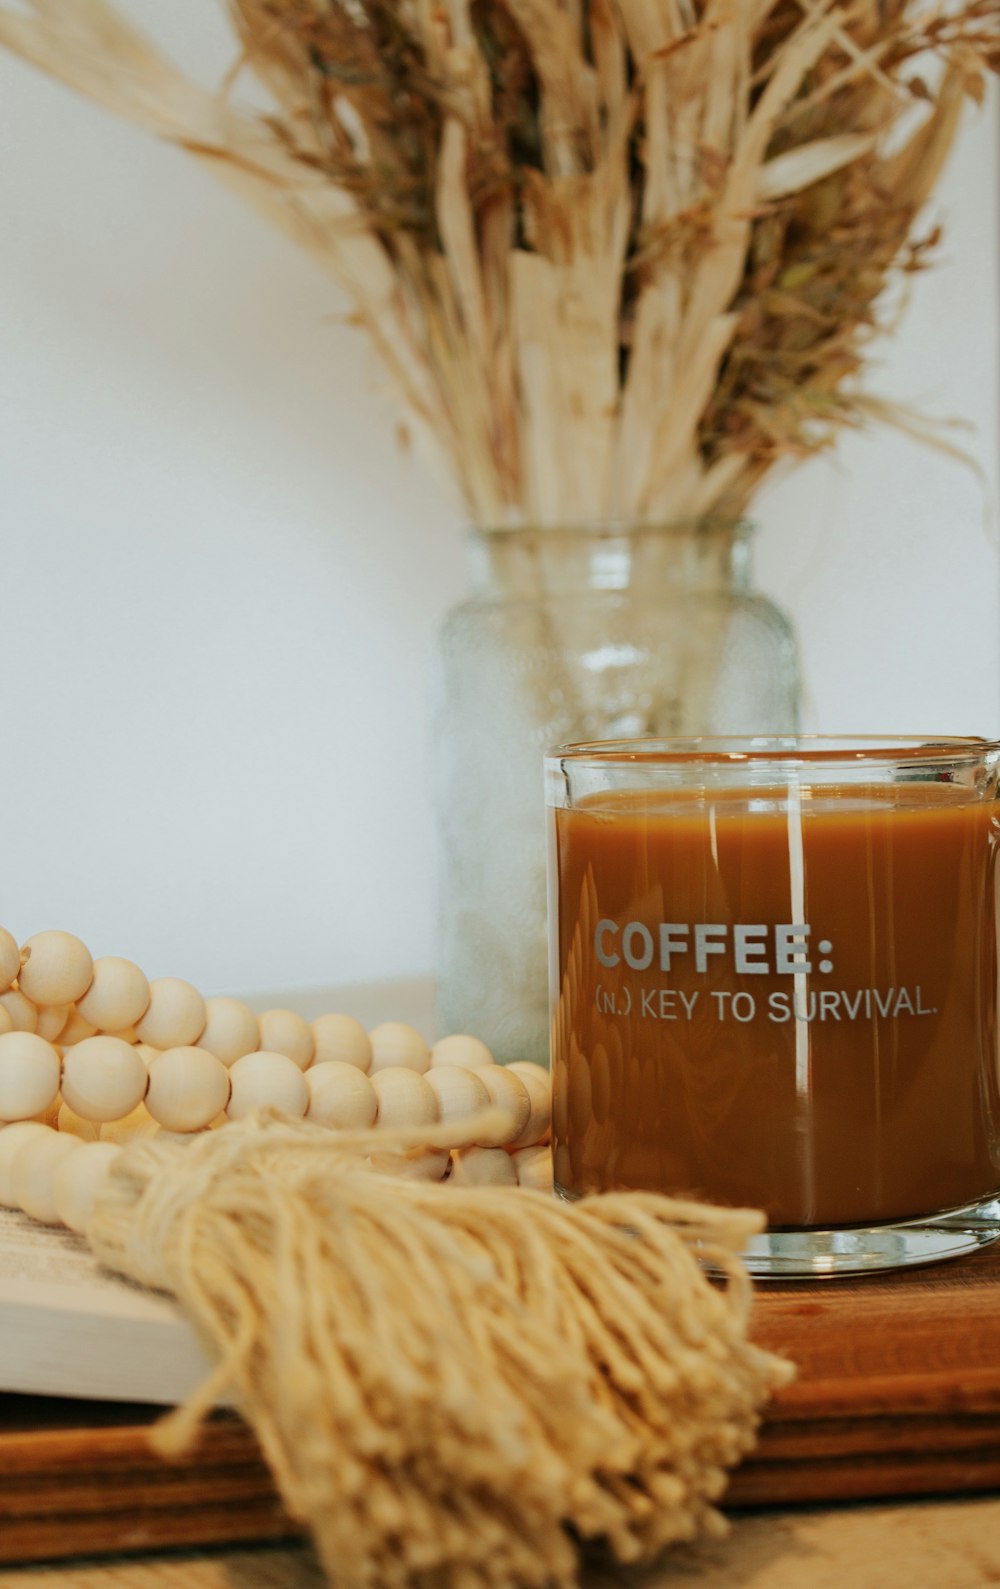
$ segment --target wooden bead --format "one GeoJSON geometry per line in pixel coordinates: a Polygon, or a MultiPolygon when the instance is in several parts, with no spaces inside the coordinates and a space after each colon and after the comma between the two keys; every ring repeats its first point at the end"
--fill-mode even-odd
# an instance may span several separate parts
{"type": "Polygon", "coordinates": [[[7,1032],[14,1030],[13,1022],[9,1013],[4,1006],[0,1003],[0,1035],[7,1032]]]}
{"type": "Polygon", "coordinates": [[[319,1124],[344,1130],[365,1130],[374,1124],[377,1111],[377,1098],[372,1083],[361,1069],[340,1061],[326,1061],[310,1068],[305,1074],[309,1095],[308,1118],[319,1124]]]}
{"type": "Polygon", "coordinates": [[[474,1146],[458,1150],[452,1156],[452,1170],[451,1179],[457,1186],[517,1186],[516,1171],[510,1156],[503,1148],[474,1146]]]}
{"type": "Polygon", "coordinates": [[[14,1158],[11,1170],[11,1184],[15,1205],[36,1221],[46,1224],[60,1223],[54,1200],[54,1178],[58,1166],[71,1155],[83,1150],[83,1144],[73,1136],[47,1130],[45,1136],[28,1140],[14,1158]]]}
{"type": "Polygon", "coordinates": [[[376,1127],[386,1129],[432,1125],[437,1122],[438,1113],[437,1097],[424,1076],[407,1067],[397,1066],[379,1070],[370,1077],[378,1103],[376,1127]]]}
{"type": "Polygon", "coordinates": [[[456,1066],[466,1069],[475,1069],[494,1064],[493,1056],[486,1044],[476,1037],[466,1034],[452,1034],[438,1040],[431,1049],[431,1067],[443,1067],[456,1066]]]}
{"type": "Polygon", "coordinates": [[[314,1052],[314,1038],[308,1022],[295,1012],[287,1009],[273,1009],[264,1012],[258,1016],[261,1050],[282,1053],[294,1061],[300,1070],[306,1070],[312,1061],[314,1052]]]}
{"type": "Polygon", "coordinates": [[[20,972],[20,948],[15,938],[5,929],[0,926],[0,991],[5,991],[10,988],[20,972]]]}
{"type": "Polygon", "coordinates": [[[477,1073],[473,1070],[466,1070],[447,1063],[438,1069],[432,1068],[426,1075],[425,1080],[437,1098],[439,1119],[442,1124],[458,1125],[480,1112],[489,1108],[491,1101],[489,1092],[477,1073]]]}
{"type": "Polygon", "coordinates": [[[477,1145],[492,1148],[507,1147],[520,1136],[530,1119],[531,1105],[526,1086],[517,1076],[511,1075],[505,1067],[493,1065],[477,1072],[495,1110],[499,1112],[500,1118],[494,1128],[478,1137],[477,1145]]]}
{"type": "Polygon", "coordinates": [[[47,1107],[35,1114],[32,1118],[38,1122],[50,1127],[54,1130],[58,1130],[58,1116],[62,1101],[59,1092],[47,1107]]]}
{"type": "Polygon", "coordinates": [[[117,1038],[105,1035],[96,1035],[77,1044],[65,1052],[63,1063],[62,1091],[64,1102],[86,1120],[105,1122],[122,1118],[129,1114],[145,1096],[148,1079],[145,1067],[133,1047],[117,1038]]]}
{"type": "Polygon", "coordinates": [[[74,1110],[67,1103],[61,1102],[56,1119],[56,1130],[76,1136],[80,1141],[93,1142],[100,1139],[100,1123],[83,1117],[74,1110]]]}
{"type": "Polygon", "coordinates": [[[70,1012],[66,1022],[59,1034],[58,1039],[59,1045],[64,1048],[74,1046],[78,1043],[97,1035],[97,1028],[80,1016],[75,1006],[70,1008],[70,1012]]]}
{"type": "Polygon", "coordinates": [[[516,1075],[524,1084],[528,1091],[531,1108],[529,1120],[515,1141],[507,1144],[512,1152],[547,1141],[551,1126],[551,1075],[543,1066],[527,1061],[517,1061],[505,1067],[507,1071],[516,1075]]]}
{"type": "Polygon", "coordinates": [[[553,1181],[553,1165],[551,1148],[546,1145],[535,1145],[518,1150],[510,1155],[516,1171],[518,1186],[551,1194],[554,1190],[553,1181]]]}
{"type": "Polygon", "coordinates": [[[196,1044],[206,1026],[205,1000],[194,986],[183,979],[166,977],[150,982],[150,1003],[143,1017],[134,1023],[139,1040],[162,1050],[196,1044]]]}
{"type": "Polygon", "coordinates": [[[0,1036],[0,1121],[28,1120],[49,1108],[59,1092],[60,1066],[59,1056],[53,1046],[31,1033],[13,1031],[0,1036]]]}
{"type": "Polygon", "coordinates": [[[315,1049],[313,1065],[334,1061],[349,1064],[363,1071],[369,1070],[372,1054],[372,1045],[367,1032],[360,1022],[347,1015],[331,1013],[319,1017],[311,1023],[315,1049]]]}
{"type": "Polygon", "coordinates": [[[428,1150],[418,1154],[402,1156],[387,1167],[388,1172],[400,1179],[427,1182],[441,1182],[450,1168],[451,1156],[447,1150],[428,1150]]]}
{"type": "Polygon", "coordinates": [[[139,1042],[133,1045],[136,1053],[140,1058],[148,1071],[155,1059],[159,1056],[162,1051],[156,1048],[151,1045],[139,1042]]]}
{"type": "Polygon", "coordinates": [[[52,1179],[52,1199],[58,1220],[70,1230],[81,1235],[85,1233],[92,1217],[95,1199],[121,1149],[116,1143],[95,1141],[83,1143],[79,1152],[69,1155],[57,1163],[52,1179]]]}
{"type": "Polygon", "coordinates": [[[62,1004],[42,1007],[38,1009],[35,1030],[38,1035],[47,1041],[56,1043],[66,1025],[72,1007],[68,1004],[62,1004]]]}
{"type": "Polygon", "coordinates": [[[211,1052],[227,1067],[246,1054],[253,1052],[260,1046],[260,1033],[257,1018],[245,1003],[233,998],[219,996],[206,999],[206,1024],[196,1046],[211,1052]]]}
{"type": "Polygon", "coordinates": [[[142,970],[128,959],[116,956],[105,956],[97,959],[93,966],[93,977],[89,990],[76,1002],[79,1015],[101,1032],[118,1034],[125,1028],[130,1027],[144,1015],[150,1003],[150,986],[142,970]]]}
{"type": "Polygon", "coordinates": [[[258,1109],[273,1108],[292,1118],[304,1118],[309,1102],[309,1090],[305,1076],[293,1060],[284,1054],[262,1050],[241,1057],[228,1069],[232,1092],[225,1112],[230,1120],[241,1120],[258,1109]]]}
{"type": "Polygon", "coordinates": [[[427,1071],[430,1065],[430,1050],[424,1038],[412,1026],[398,1022],[386,1022],[374,1028],[369,1034],[372,1052],[369,1074],[388,1068],[404,1068],[421,1074],[427,1071]]]}
{"type": "Polygon", "coordinates": [[[16,1206],[12,1185],[12,1170],[17,1155],[25,1143],[46,1133],[52,1134],[50,1128],[33,1120],[0,1126],[0,1207],[10,1208],[16,1206]]]}
{"type": "Polygon", "coordinates": [[[28,939],[21,949],[21,967],[18,977],[18,987],[36,1006],[73,1003],[85,995],[93,976],[93,962],[89,951],[79,938],[61,931],[43,931],[28,939]]]}
{"type": "Polygon", "coordinates": [[[12,989],[0,995],[0,1008],[4,1009],[11,1023],[11,1030],[33,1034],[36,1030],[38,1013],[36,1006],[18,989],[12,989]]]}
{"type": "Polygon", "coordinates": [[[128,1115],[119,1120],[102,1123],[100,1127],[100,1141],[122,1145],[155,1135],[159,1128],[158,1124],[149,1113],[144,1101],[135,1107],[128,1115]]]}
{"type": "MultiPolygon", "coordinates": [[[[173,1132],[192,1132],[205,1128],[228,1103],[230,1090],[229,1073],[220,1060],[206,1050],[191,1046],[178,1046],[166,1050],[153,1062],[148,1074],[148,1090],[145,1101],[147,1110],[160,1125],[173,1132]]],[[[142,1070],[141,1059],[135,1061],[142,1070]]]]}

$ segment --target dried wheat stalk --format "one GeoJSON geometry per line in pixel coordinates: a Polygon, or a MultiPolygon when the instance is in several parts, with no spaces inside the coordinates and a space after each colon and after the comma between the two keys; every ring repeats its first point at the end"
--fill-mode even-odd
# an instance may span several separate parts
{"type": "Polygon", "coordinates": [[[186,80],[104,0],[29,0],[23,9],[0,8],[0,42],[106,106],[193,153],[312,254],[346,290],[382,357],[408,421],[445,460],[476,523],[656,520],[740,511],[776,459],[811,452],[872,411],[855,389],[881,292],[892,279],[921,267],[937,236],[913,231],[951,145],[965,100],[982,98],[986,71],[1000,66],[1000,0],[439,0],[229,0],[243,64],[269,89],[274,113],[260,118],[186,80]]]}

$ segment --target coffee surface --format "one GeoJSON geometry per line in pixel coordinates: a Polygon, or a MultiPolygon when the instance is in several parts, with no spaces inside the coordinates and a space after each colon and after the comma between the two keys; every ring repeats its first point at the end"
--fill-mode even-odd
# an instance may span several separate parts
{"type": "Polygon", "coordinates": [[[922,1216],[980,1200],[1000,1186],[1000,1090],[997,1083],[997,806],[947,784],[918,783],[872,787],[608,793],[551,813],[551,860],[559,901],[553,1040],[556,1181],[571,1193],[628,1186],[764,1208],[772,1228],[866,1225],[922,1216]]]}

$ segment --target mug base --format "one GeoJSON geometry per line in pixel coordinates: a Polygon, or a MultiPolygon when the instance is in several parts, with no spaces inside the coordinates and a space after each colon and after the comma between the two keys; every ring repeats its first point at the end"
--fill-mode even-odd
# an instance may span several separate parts
{"type": "Polygon", "coordinates": [[[994,1196],[938,1215],[861,1228],[771,1230],[751,1238],[743,1255],[749,1274],[767,1280],[829,1279],[860,1276],[938,1262],[972,1253],[1000,1237],[1000,1197],[994,1196]]]}

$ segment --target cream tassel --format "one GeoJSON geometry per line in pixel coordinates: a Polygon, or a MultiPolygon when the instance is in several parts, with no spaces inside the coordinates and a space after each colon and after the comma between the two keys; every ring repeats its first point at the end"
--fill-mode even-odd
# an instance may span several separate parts
{"type": "Polygon", "coordinates": [[[181,1449],[216,1398],[227,1390],[255,1430],[290,1513],[309,1525],[332,1583],[381,1589],[434,1584],[463,1589],[574,1585],[580,1546],[599,1545],[623,1563],[651,1559],[666,1546],[724,1526],[713,1506],[732,1467],[753,1444],[760,1405],[793,1370],[746,1341],[751,1286],[737,1255],[762,1220],[752,1211],[712,1209],[648,1194],[609,1194],[569,1205],[524,1189],[455,1189],[383,1173],[413,1167],[419,1148],[449,1146],[448,1130],[333,1135],[309,1125],[253,1120],[186,1144],[143,1142],[127,1150],[113,1167],[88,1234],[99,1257],[117,1270],[174,1293],[220,1363],[208,1386],[160,1426],[156,1442],[165,1453],[181,1449]],[[720,1286],[705,1278],[703,1262],[725,1278],[720,1286]]]}

